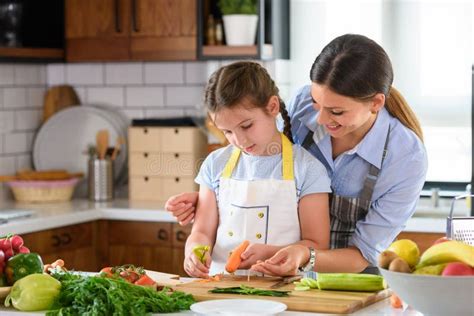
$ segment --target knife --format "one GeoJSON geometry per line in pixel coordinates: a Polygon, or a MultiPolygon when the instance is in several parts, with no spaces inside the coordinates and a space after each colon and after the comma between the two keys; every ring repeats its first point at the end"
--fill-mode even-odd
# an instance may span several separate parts
{"type": "Polygon", "coordinates": [[[293,276],[285,277],[280,281],[270,286],[270,288],[274,289],[279,288],[286,285],[298,280],[300,280],[302,277],[302,275],[295,275],[297,276],[293,276]]]}

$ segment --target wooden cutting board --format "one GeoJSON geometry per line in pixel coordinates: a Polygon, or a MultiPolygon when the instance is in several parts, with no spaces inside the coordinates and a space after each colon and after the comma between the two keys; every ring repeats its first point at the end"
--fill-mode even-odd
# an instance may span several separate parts
{"type": "Polygon", "coordinates": [[[80,104],[80,100],[73,87],[68,85],[60,85],[58,86],[54,86],[48,89],[46,93],[44,98],[43,115],[43,124],[47,120],[54,114],[59,111],[63,109],[71,106],[75,106],[80,104]]]}
{"type": "Polygon", "coordinates": [[[203,282],[199,280],[188,283],[179,284],[174,287],[177,290],[192,294],[197,301],[202,301],[215,299],[238,298],[251,298],[266,299],[281,302],[287,305],[288,310],[297,311],[328,313],[351,313],[376,302],[386,298],[392,293],[389,289],[377,292],[357,292],[335,291],[309,290],[311,291],[294,291],[294,284],[289,284],[276,290],[292,291],[289,297],[246,296],[234,294],[225,294],[209,293],[208,291],[216,287],[234,287],[242,284],[248,286],[263,289],[270,289],[270,286],[279,281],[281,278],[251,277],[249,283],[246,276],[233,276],[225,275],[221,281],[203,282]]]}

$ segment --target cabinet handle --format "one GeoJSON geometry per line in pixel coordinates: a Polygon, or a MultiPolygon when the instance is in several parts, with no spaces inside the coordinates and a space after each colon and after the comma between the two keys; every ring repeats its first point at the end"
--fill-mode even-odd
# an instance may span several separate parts
{"type": "Polygon", "coordinates": [[[176,240],[180,242],[185,242],[187,237],[187,234],[181,230],[176,232],[176,240]]]}
{"type": "Polygon", "coordinates": [[[145,159],[146,158],[148,157],[148,153],[145,152],[144,155],[145,159]]]}
{"type": "Polygon", "coordinates": [[[168,232],[164,229],[159,229],[157,236],[158,240],[165,241],[167,241],[169,239],[168,232]]]}
{"type": "Polygon", "coordinates": [[[150,179],[148,177],[144,177],[144,181],[146,182],[150,179]]]}
{"type": "Polygon", "coordinates": [[[57,235],[53,235],[52,238],[53,241],[52,246],[55,247],[59,247],[61,245],[61,241],[59,236],[57,235]]]}
{"type": "Polygon", "coordinates": [[[179,158],[179,153],[176,153],[174,154],[175,158],[179,158]]]}
{"type": "Polygon", "coordinates": [[[61,240],[61,244],[63,245],[67,245],[71,243],[72,239],[71,235],[68,233],[63,233],[62,235],[63,239],[61,240]]]}
{"type": "Polygon", "coordinates": [[[120,0],[115,0],[115,27],[117,32],[120,33],[122,32],[121,22],[120,5],[120,0]]]}
{"type": "Polygon", "coordinates": [[[175,179],[175,182],[179,182],[180,180],[179,176],[178,178],[177,176],[175,179]]]}
{"type": "Polygon", "coordinates": [[[174,132],[176,134],[180,133],[179,132],[179,129],[175,129],[174,132]]]}
{"type": "Polygon", "coordinates": [[[145,135],[146,134],[148,133],[148,129],[146,128],[145,127],[143,131],[145,135]]]}
{"type": "Polygon", "coordinates": [[[132,15],[133,25],[133,29],[135,32],[139,32],[139,23],[137,13],[137,9],[138,1],[140,0],[132,0],[132,15]]]}

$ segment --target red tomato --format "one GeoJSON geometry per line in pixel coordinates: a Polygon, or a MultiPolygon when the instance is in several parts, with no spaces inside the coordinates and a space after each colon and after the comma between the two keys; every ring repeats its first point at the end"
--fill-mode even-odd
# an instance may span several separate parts
{"type": "Polygon", "coordinates": [[[134,283],[137,285],[154,285],[156,282],[148,276],[145,274],[144,274],[134,283]]]}

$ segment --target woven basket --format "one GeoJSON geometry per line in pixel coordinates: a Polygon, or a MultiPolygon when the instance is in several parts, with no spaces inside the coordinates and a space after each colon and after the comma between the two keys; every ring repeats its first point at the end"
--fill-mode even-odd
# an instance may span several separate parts
{"type": "Polygon", "coordinates": [[[11,188],[16,201],[21,202],[35,202],[39,203],[44,202],[54,202],[69,201],[72,197],[75,187],[79,180],[78,177],[66,180],[42,181],[12,181],[7,183],[11,188]]]}

